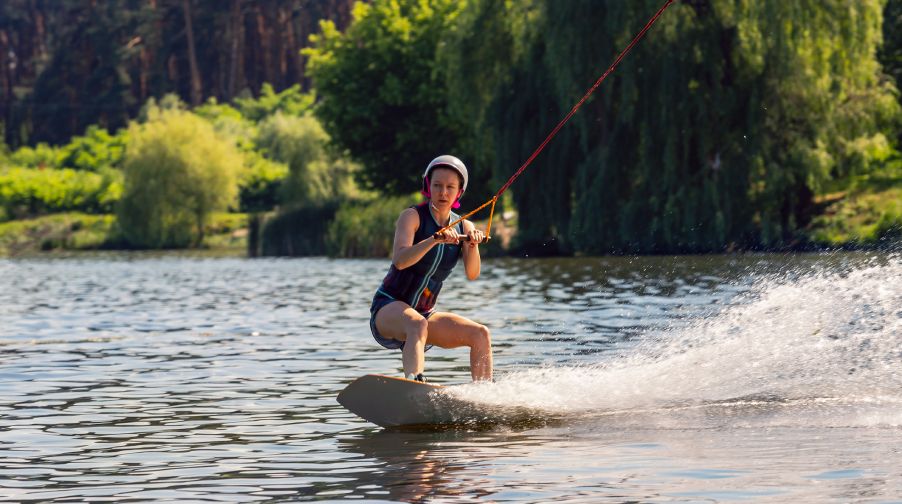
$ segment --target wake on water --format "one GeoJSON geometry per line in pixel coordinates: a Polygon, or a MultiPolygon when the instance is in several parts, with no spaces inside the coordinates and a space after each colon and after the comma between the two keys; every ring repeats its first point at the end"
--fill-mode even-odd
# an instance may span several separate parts
{"type": "Polygon", "coordinates": [[[669,418],[684,426],[755,425],[788,425],[833,427],[902,426],[902,257],[897,253],[843,269],[823,267],[804,274],[788,274],[759,278],[748,292],[738,297],[716,314],[690,321],[688,325],[646,335],[630,353],[589,365],[522,370],[500,376],[495,383],[454,386],[453,394],[463,399],[505,407],[518,407],[540,410],[559,417],[669,418]]]}

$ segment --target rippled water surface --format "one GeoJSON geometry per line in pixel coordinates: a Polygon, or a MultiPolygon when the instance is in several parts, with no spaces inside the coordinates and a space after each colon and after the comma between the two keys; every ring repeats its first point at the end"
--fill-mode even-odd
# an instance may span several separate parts
{"type": "MultiPolygon", "coordinates": [[[[286,501],[354,498],[374,501],[655,502],[902,502],[902,257],[892,254],[486,260],[480,280],[467,283],[459,270],[447,283],[438,306],[483,322],[493,331],[496,383],[455,387],[454,393],[469,400],[501,406],[524,406],[549,412],[548,422],[431,431],[385,431],[355,417],[336,403],[335,396],[351,380],[366,373],[400,374],[400,354],[377,347],[367,328],[369,301],[388,264],[386,260],[269,260],[115,254],[0,260],[0,500],[20,502],[133,501],[286,501]]],[[[469,377],[467,352],[435,349],[427,353],[427,375],[437,383],[465,383],[469,377]]]]}

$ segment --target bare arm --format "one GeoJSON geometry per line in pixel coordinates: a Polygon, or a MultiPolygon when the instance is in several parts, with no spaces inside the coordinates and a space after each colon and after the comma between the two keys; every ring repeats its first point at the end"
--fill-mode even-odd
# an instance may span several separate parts
{"type": "Polygon", "coordinates": [[[479,277],[481,269],[481,260],[478,246],[485,235],[480,231],[476,230],[472,222],[466,219],[463,223],[463,229],[466,235],[470,237],[470,241],[464,242],[463,246],[463,257],[466,274],[469,280],[474,280],[479,277]]]}
{"type": "Polygon", "coordinates": [[[408,208],[401,213],[396,224],[393,248],[392,261],[395,267],[402,270],[416,264],[434,246],[445,243],[452,244],[458,244],[458,234],[453,230],[445,231],[440,239],[436,239],[430,236],[415,244],[412,242],[419,225],[419,217],[416,209],[408,208]]]}

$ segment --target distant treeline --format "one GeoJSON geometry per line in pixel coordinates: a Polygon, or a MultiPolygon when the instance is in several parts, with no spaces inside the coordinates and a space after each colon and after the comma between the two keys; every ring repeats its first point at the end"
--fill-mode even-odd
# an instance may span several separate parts
{"type": "MultiPolygon", "coordinates": [[[[66,211],[117,214],[117,240],[139,247],[186,246],[201,244],[213,211],[267,213],[258,248],[265,253],[359,255],[387,253],[393,220],[418,186],[423,166],[438,153],[455,153],[471,167],[471,184],[463,204],[471,208],[490,196],[526,158],[661,5],[664,0],[374,0],[370,2],[227,0],[112,0],[108,2],[12,0],[0,5],[0,93],[9,152],[0,152],[0,221],[66,211]]],[[[876,244],[902,235],[902,115],[898,80],[902,75],[902,0],[682,0],[675,3],[514,185],[503,203],[518,229],[513,247],[531,254],[665,253],[876,244]]]]}
{"type": "MultiPolygon", "coordinates": [[[[524,248],[551,253],[659,253],[797,247],[813,239],[817,226],[849,210],[831,205],[838,199],[858,196],[858,190],[878,194],[878,209],[860,231],[863,239],[878,240],[897,232],[902,219],[902,161],[899,154],[900,111],[898,81],[902,67],[902,2],[875,0],[690,0],[675,2],[611,76],[511,189],[519,216],[519,243],[524,248]]],[[[321,102],[316,110],[328,133],[363,163],[362,180],[377,190],[403,193],[416,184],[417,167],[437,151],[454,151],[470,163],[476,183],[471,195],[487,197],[521,164],[664,1],[533,0],[518,2],[499,0],[374,2],[355,6],[353,22],[344,32],[328,25],[305,53],[311,58],[308,69],[321,102]]],[[[850,238],[855,232],[827,234],[850,238]]]]}
{"type": "MultiPolygon", "coordinates": [[[[352,177],[358,167],[329,145],[329,137],[310,112],[314,100],[296,85],[278,94],[265,84],[259,98],[238,98],[230,105],[211,101],[192,109],[174,95],[149,100],[127,127],[112,133],[95,126],[60,147],[42,143],[34,147],[21,147],[0,159],[0,223],[68,212],[117,215],[106,239],[95,240],[91,246],[135,248],[182,248],[202,245],[217,212],[272,214],[273,210],[294,211],[299,208],[333,208],[330,219],[339,202],[365,202],[373,196],[358,191],[352,177]]],[[[307,236],[321,244],[322,237],[307,236]]]]}
{"type": "Polygon", "coordinates": [[[125,126],[147,100],[173,92],[195,107],[212,96],[223,102],[257,93],[266,82],[279,91],[300,83],[305,90],[309,84],[299,50],[307,45],[308,36],[317,31],[319,21],[327,18],[342,28],[349,22],[352,0],[3,0],[0,4],[0,120],[5,126],[4,138],[11,147],[42,142],[61,145],[93,124],[112,131],[125,126]]]}

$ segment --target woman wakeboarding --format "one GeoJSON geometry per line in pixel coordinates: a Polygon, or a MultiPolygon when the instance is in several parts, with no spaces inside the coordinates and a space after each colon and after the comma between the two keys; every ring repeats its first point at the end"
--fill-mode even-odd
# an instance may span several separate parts
{"type": "Polygon", "coordinates": [[[424,382],[425,352],[431,346],[446,348],[469,347],[471,376],[474,381],[492,380],[493,364],[490,332],[485,326],[453,313],[435,311],[435,304],[443,283],[462,256],[467,279],[474,280],[480,276],[481,260],[478,246],[486,237],[469,220],[462,220],[452,227],[447,226],[460,218],[452,210],[460,207],[459,200],[467,189],[468,172],[463,162],[454,156],[442,155],[430,162],[423,175],[422,192],[427,201],[403,210],[396,223],[391,266],[375,295],[371,307],[370,327],[375,340],[385,348],[402,350],[403,369],[406,378],[424,382]]]}

